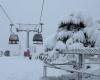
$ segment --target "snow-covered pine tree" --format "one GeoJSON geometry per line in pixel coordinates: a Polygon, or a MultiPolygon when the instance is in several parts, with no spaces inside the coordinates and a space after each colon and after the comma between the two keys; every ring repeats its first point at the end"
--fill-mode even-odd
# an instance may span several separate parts
{"type": "MultiPolygon", "coordinates": [[[[71,15],[71,17],[70,17],[66,20],[65,21],[61,21],[61,23],[59,24],[57,32],[53,36],[48,38],[46,42],[46,44],[44,44],[45,50],[44,54],[45,53],[47,52],[47,54],[46,55],[42,54],[43,55],[44,55],[43,59],[41,60],[46,60],[48,63],[53,64],[59,64],[70,63],[74,64],[73,63],[75,64],[72,66],[65,65],[65,68],[69,69],[70,68],[74,69],[73,68],[77,70],[79,66],[78,66],[77,62],[78,64],[78,56],[73,54],[65,54],[67,55],[59,54],[59,52],[60,52],[64,49],[76,49],[93,48],[99,48],[100,46],[100,35],[99,37],[100,33],[100,24],[99,24],[90,20],[93,20],[90,18],[86,18],[86,16],[80,15],[71,15]]],[[[91,65],[90,65],[86,67],[88,68],[87,69],[91,67],[91,65]]],[[[87,55],[90,57],[91,57],[91,55],[87,55]]],[[[90,76],[89,79],[87,80],[90,80],[90,76]]],[[[94,56],[93,54],[92,56],[94,56]]],[[[97,80],[99,80],[98,78],[97,80]]]]}
{"type": "MultiPolygon", "coordinates": [[[[44,45],[45,49],[45,53],[47,52],[50,59],[52,56],[53,60],[56,60],[56,58],[59,58],[59,55],[57,51],[59,50],[59,51],[63,49],[76,49],[91,48],[95,48],[100,47],[100,38],[98,34],[100,34],[100,27],[99,27],[100,25],[95,22],[93,22],[91,18],[89,18],[83,15],[71,14],[70,17],[66,18],[68,19],[60,22],[62,23],[59,24],[57,32],[51,37],[49,35],[49,37],[46,41],[44,45]]],[[[65,59],[66,61],[67,56],[65,59]]],[[[62,59],[64,59],[63,56],[62,59]]],[[[61,58],[61,55],[60,56],[61,58]]]]}

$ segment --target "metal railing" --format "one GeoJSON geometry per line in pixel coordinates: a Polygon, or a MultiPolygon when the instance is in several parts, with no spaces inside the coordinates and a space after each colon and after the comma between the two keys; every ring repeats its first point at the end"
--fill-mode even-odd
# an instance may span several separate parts
{"type": "Polygon", "coordinates": [[[63,50],[57,52],[62,55],[63,54],[73,54],[78,55],[78,65],[77,63],[78,69],[77,70],[75,69],[66,69],[61,66],[65,66],[68,65],[66,66],[72,65],[76,65],[73,63],[61,63],[63,64],[54,63],[52,64],[47,61],[46,60],[45,58],[44,62],[45,66],[44,64],[44,69],[43,72],[44,70],[43,75],[45,78],[47,75],[47,67],[58,69],[63,70],[69,72],[74,72],[78,73],[78,80],[83,80],[83,74],[87,74],[93,76],[100,77],[99,73],[98,75],[95,75],[95,73],[92,73],[87,70],[89,69],[85,69],[84,66],[84,65],[89,64],[100,64],[100,63],[96,62],[98,63],[85,63],[85,57],[83,56],[88,55],[100,55],[100,49],[94,48],[90,48],[86,49],[73,49],[67,50],[69,49],[63,50]]]}

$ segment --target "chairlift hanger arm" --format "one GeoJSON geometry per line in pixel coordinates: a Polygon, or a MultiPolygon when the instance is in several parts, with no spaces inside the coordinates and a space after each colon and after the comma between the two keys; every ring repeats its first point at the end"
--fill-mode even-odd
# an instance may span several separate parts
{"type": "Polygon", "coordinates": [[[24,25],[34,26],[32,25],[37,26],[41,24],[28,24],[20,23],[16,23],[20,26],[26,26],[24,25]]]}
{"type": "Polygon", "coordinates": [[[16,28],[17,32],[23,32],[21,31],[26,32],[38,32],[38,30],[25,30],[27,29],[23,30],[25,29],[20,29],[16,28]]]}
{"type": "Polygon", "coordinates": [[[39,32],[40,34],[43,30],[42,29],[44,24],[42,23],[40,23],[41,30],[39,32]]]}

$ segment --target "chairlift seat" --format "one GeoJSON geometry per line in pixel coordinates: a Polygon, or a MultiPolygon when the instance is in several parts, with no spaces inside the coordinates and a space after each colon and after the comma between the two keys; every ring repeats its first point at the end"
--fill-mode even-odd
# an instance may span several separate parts
{"type": "Polygon", "coordinates": [[[9,38],[9,44],[18,44],[19,40],[19,38],[17,34],[11,34],[9,38]]]}
{"type": "Polygon", "coordinates": [[[35,34],[33,38],[33,43],[36,44],[42,44],[43,43],[43,39],[42,34],[38,33],[39,34],[35,34]]]}
{"type": "Polygon", "coordinates": [[[10,56],[10,51],[8,50],[7,49],[4,53],[5,56],[10,56]]]}

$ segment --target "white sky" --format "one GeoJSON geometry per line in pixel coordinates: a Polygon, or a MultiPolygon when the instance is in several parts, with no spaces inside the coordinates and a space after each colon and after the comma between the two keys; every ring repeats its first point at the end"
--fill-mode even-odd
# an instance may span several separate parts
{"type": "MultiPolygon", "coordinates": [[[[44,25],[45,23],[44,28],[44,37],[46,37],[55,32],[60,21],[62,20],[71,13],[75,11],[81,11],[87,14],[92,16],[95,20],[98,20],[100,17],[100,0],[45,0],[45,3],[43,15],[43,20],[42,18],[44,25]]],[[[38,23],[40,14],[42,0],[0,0],[0,5],[1,3],[9,15],[15,23],[38,23]]],[[[3,48],[7,49],[9,47],[8,42],[9,34],[10,36],[9,30],[10,26],[8,25],[10,24],[8,20],[3,13],[1,9],[0,10],[0,28],[1,26],[0,33],[0,47],[3,48]]],[[[24,33],[20,33],[21,35],[21,39],[23,46],[27,45],[25,44],[25,40],[24,40],[26,36],[24,33]]],[[[30,41],[32,41],[32,38],[30,38],[30,41]]],[[[32,36],[32,33],[31,34],[32,36]]]]}

